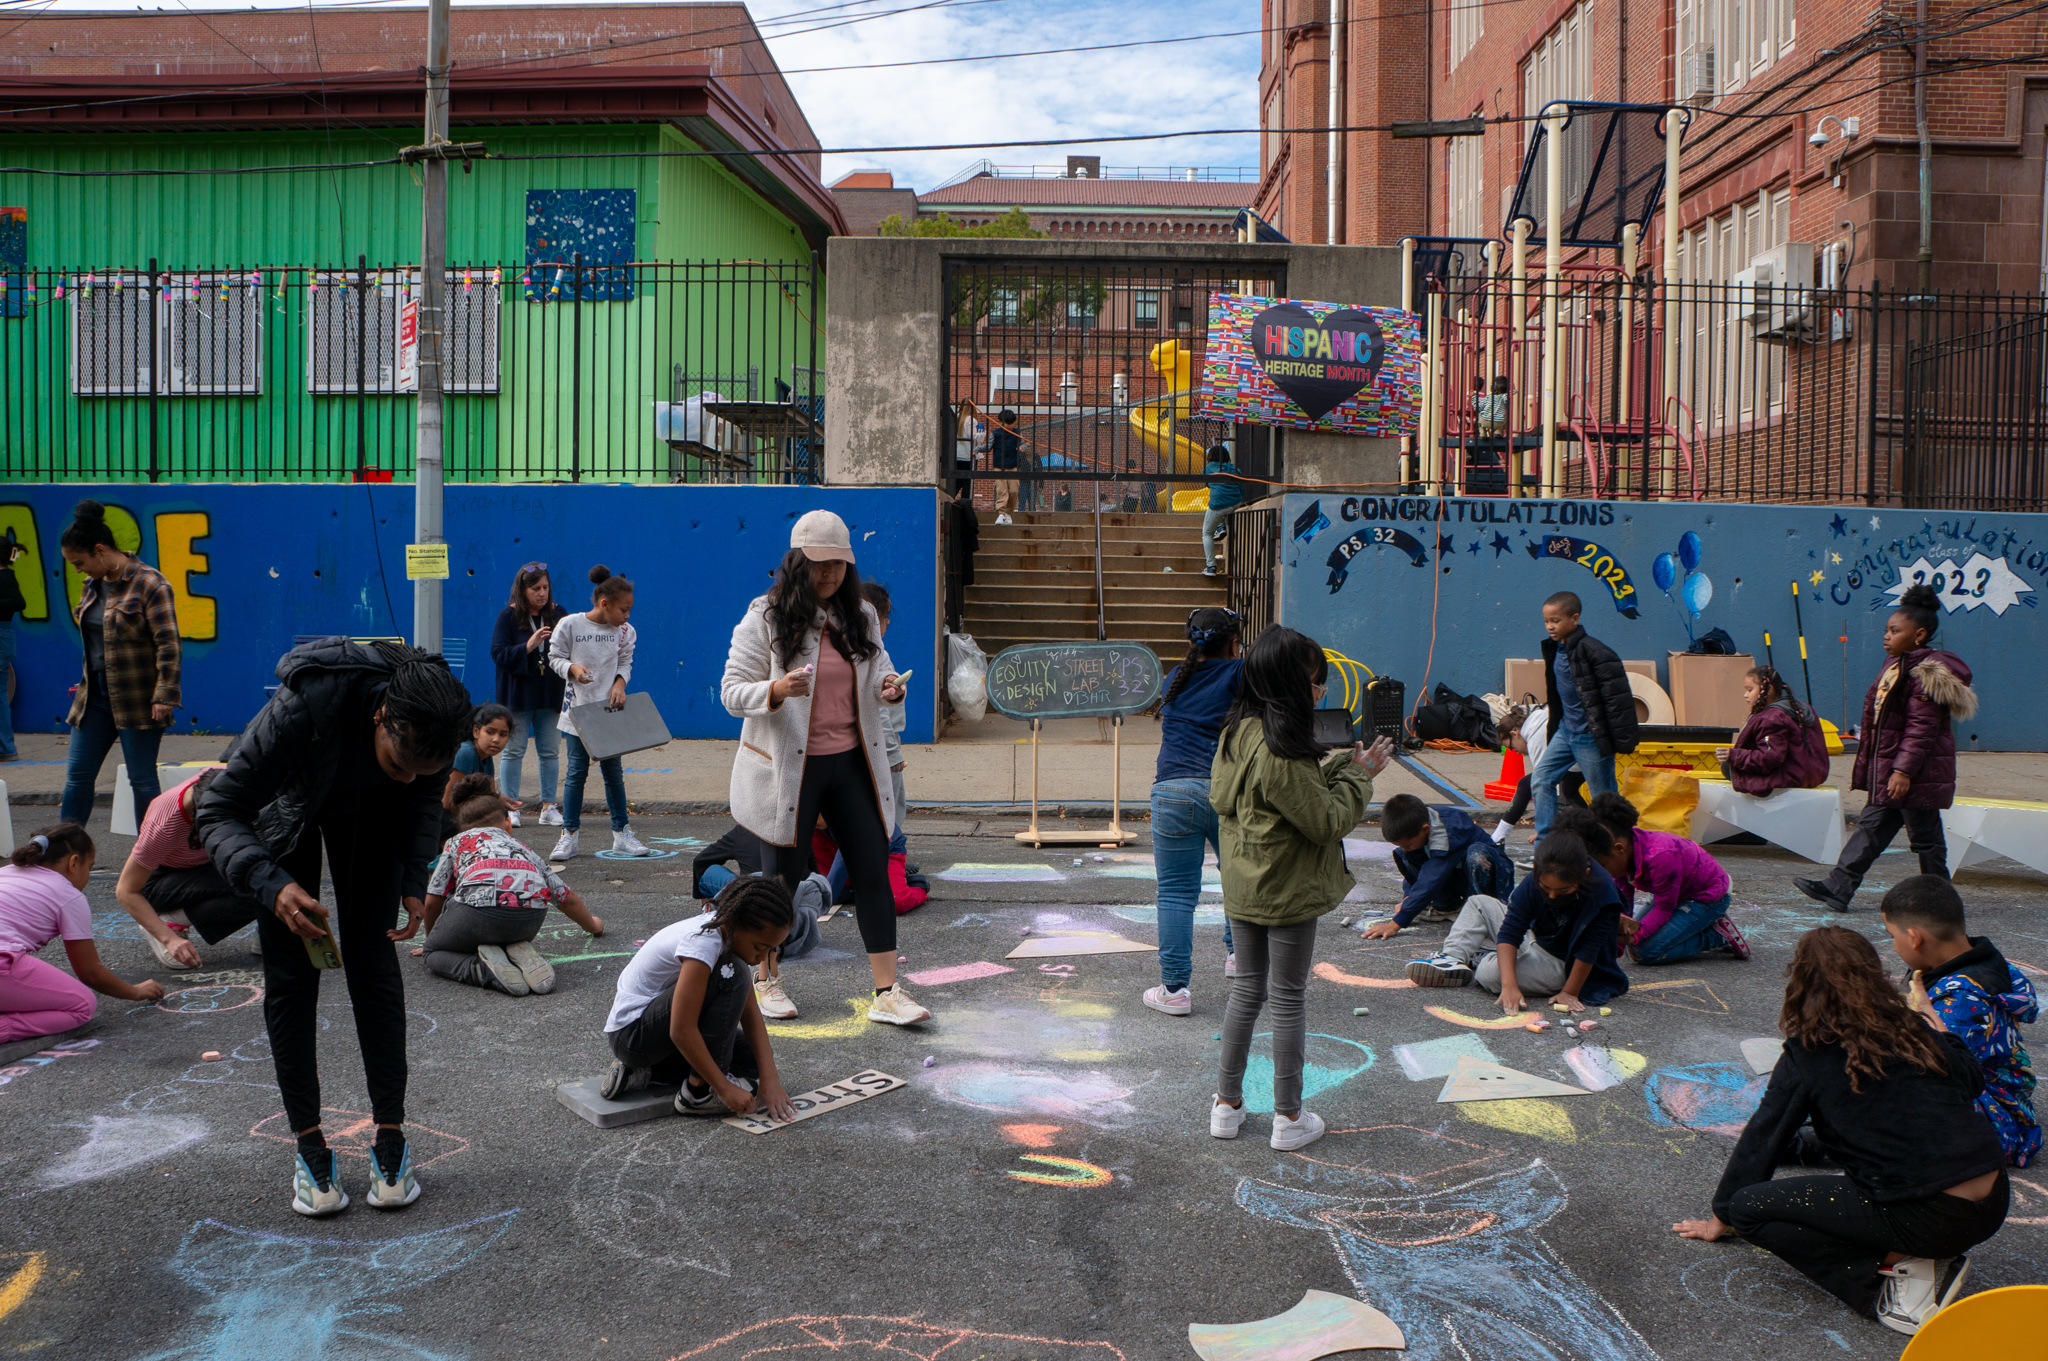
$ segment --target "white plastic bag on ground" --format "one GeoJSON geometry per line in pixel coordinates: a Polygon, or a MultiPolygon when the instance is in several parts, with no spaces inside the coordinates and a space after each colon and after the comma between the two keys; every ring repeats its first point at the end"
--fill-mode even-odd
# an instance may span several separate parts
{"type": "Polygon", "coordinates": [[[988,659],[970,635],[948,632],[946,636],[948,667],[947,693],[956,712],[964,722],[979,723],[986,717],[988,659]]]}

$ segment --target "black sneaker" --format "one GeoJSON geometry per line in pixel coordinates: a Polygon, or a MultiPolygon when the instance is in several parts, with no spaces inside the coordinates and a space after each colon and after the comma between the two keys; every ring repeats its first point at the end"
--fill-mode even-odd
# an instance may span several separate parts
{"type": "Polygon", "coordinates": [[[651,1078],[651,1068],[631,1068],[621,1060],[614,1060],[601,1083],[600,1092],[602,1098],[611,1101],[619,1101],[632,1094],[647,1089],[651,1078]]]}
{"type": "Polygon", "coordinates": [[[1848,900],[1835,896],[1825,881],[1803,878],[1795,878],[1792,882],[1794,887],[1807,897],[1828,907],[1837,912],[1847,913],[1850,909],[1848,900]]]}

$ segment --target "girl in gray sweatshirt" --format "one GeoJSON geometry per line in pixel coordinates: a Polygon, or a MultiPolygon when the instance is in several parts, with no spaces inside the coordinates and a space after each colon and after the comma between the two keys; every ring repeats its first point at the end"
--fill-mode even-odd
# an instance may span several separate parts
{"type": "MultiPolygon", "coordinates": [[[[562,807],[564,829],[549,859],[562,862],[576,857],[584,791],[591,760],[572,715],[575,707],[605,701],[615,708],[624,706],[637,635],[628,621],[634,601],[632,583],[600,564],[590,570],[594,601],[589,611],[567,615],[556,624],[550,637],[548,665],[567,682],[559,728],[567,749],[568,762],[562,807]]],[[[613,834],[612,851],[615,856],[641,857],[655,855],[631,831],[620,757],[599,760],[613,834]]]]}

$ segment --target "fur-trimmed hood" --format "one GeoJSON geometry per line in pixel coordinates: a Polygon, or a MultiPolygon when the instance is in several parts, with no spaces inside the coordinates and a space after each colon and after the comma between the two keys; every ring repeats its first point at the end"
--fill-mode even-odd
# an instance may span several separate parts
{"type": "Polygon", "coordinates": [[[1907,658],[1910,674],[1929,699],[1947,709],[1955,719],[1968,720],[1977,713],[1978,699],[1971,685],[1972,673],[1966,663],[1954,654],[1939,649],[1924,649],[1907,658]]]}

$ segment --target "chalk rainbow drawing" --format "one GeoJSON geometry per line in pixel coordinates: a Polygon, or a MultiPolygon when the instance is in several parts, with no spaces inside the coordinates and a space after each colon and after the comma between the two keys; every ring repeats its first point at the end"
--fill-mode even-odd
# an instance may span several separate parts
{"type": "Polygon", "coordinates": [[[1608,1089],[1632,1078],[1646,1067],[1647,1059],[1634,1051],[1583,1044],[1566,1051],[1564,1058],[1581,1085],[1595,1092],[1608,1089]]]}
{"type": "Polygon", "coordinates": [[[376,1302],[376,1297],[411,1289],[465,1266],[500,1237],[520,1211],[513,1209],[445,1229],[374,1241],[304,1237],[243,1228],[208,1219],[193,1224],[167,1268],[169,1275],[210,1297],[198,1309],[188,1339],[138,1361],[221,1361],[254,1356],[344,1356],[353,1361],[457,1361],[461,1353],[436,1352],[362,1328],[360,1320],[397,1313],[400,1306],[376,1302]]]}
{"type": "Polygon", "coordinates": [[[1326,1235],[1360,1299],[1389,1315],[1402,1330],[1411,1361],[1466,1361],[1475,1356],[1506,1356],[1528,1361],[1657,1361],[1657,1356],[1635,1329],[1551,1248],[1538,1231],[1565,1209],[1569,1195],[1543,1160],[1471,1176],[1476,1166],[1503,1160],[1507,1155],[1417,1127],[1391,1126],[1335,1133],[1371,1135],[1375,1157],[1403,1158],[1434,1170],[1420,1175],[1302,1159],[1281,1165],[1272,1181],[1241,1179],[1235,1199],[1254,1215],[1326,1235]]]}
{"type": "Polygon", "coordinates": [[[1476,1017],[1437,1005],[1428,1005],[1423,1009],[1429,1014],[1443,1021],[1474,1029],[1504,1030],[1514,1028],[1525,1028],[1531,1021],[1539,1018],[1538,1013],[1529,1012],[1493,1017],[1476,1017]]]}
{"type": "Polygon", "coordinates": [[[1110,1170],[1082,1160],[1047,1154],[1020,1154],[1020,1161],[1038,1164],[1055,1169],[1052,1173],[1008,1170],[1005,1175],[1018,1180],[1035,1184],[1071,1188],[1095,1188],[1110,1185],[1115,1178],[1110,1170]]]}
{"type": "Polygon", "coordinates": [[[1650,1118],[1659,1125],[1738,1137],[1758,1106],[1770,1078],[1751,1074],[1746,1064],[1712,1063],[1660,1069],[1645,1081],[1644,1095],[1649,1105],[1650,1118]]]}
{"type": "Polygon", "coordinates": [[[968,1361],[974,1357],[1028,1355],[1050,1361],[1127,1361],[1126,1354],[1108,1342],[1082,1342],[986,1332],[938,1325],[912,1318],[873,1316],[794,1316],[749,1326],[671,1357],[670,1361],[740,1361],[769,1357],[849,1355],[901,1358],[910,1361],[968,1361]]]}
{"type": "Polygon", "coordinates": [[[932,1092],[943,1100],[994,1114],[1056,1117],[1103,1128],[1120,1128],[1137,1114],[1129,1099],[1133,1092],[1104,1073],[1089,1071],[1067,1074],[1032,1068],[1009,1068],[993,1063],[979,1062],[944,1066],[920,1074],[932,1092]]]}

